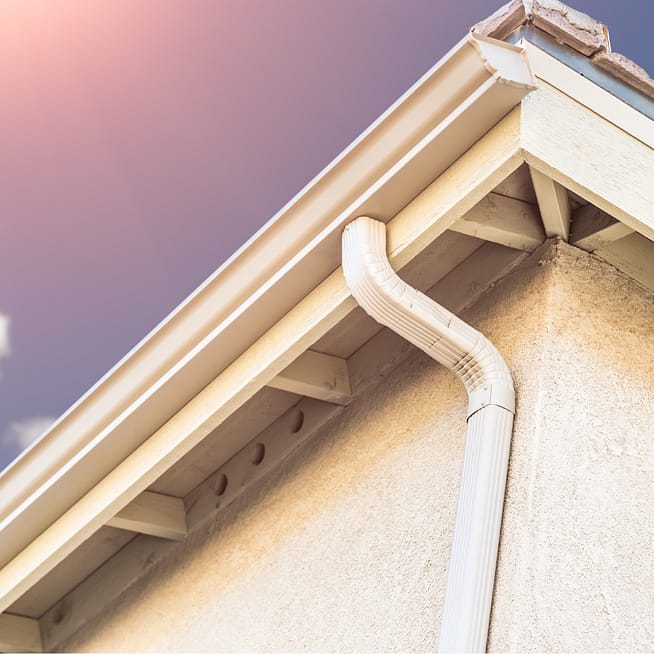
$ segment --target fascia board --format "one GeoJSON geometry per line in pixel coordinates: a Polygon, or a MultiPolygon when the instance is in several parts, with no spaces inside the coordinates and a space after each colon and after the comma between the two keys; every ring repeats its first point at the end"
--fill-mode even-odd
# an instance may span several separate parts
{"type": "MultiPolygon", "coordinates": [[[[654,120],[631,106],[620,98],[604,89],[573,68],[567,65],[527,40],[521,40],[517,44],[525,48],[533,69],[535,76],[568,96],[650,147],[654,149],[654,120]]],[[[649,101],[653,106],[654,101],[649,101]]]]}
{"type": "Polygon", "coordinates": [[[651,120],[654,119],[654,99],[636,88],[619,77],[604,69],[595,62],[595,57],[586,55],[560,42],[553,36],[532,25],[526,24],[506,38],[510,42],[515,43],[528,42],[535,48],[585,79],[589,84],[610,94],[651,120]]]}
{"type": "Polygon", "coordinates": [[[533,78],[524,49],[483,37],[469,36],[454,48],[278,214],[54,424],[52,428],[0,476],[0,565],[6,564],[181,409],[316,286],[340,266],[340,232],[347,222],[362,212],[386,221],[506,114],[533,88],[533,78]]]}

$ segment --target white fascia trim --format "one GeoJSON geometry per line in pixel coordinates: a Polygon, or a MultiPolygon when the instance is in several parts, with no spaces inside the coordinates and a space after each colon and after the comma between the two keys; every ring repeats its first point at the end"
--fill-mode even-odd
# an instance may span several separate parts
{"type": "Polygon", "coordinates": [[[650,148],[654,147],[654,121],[616,96],[596,84],[576,70],[563,63],[526,39],[521,39],[517,44],[525,48],[536,77],[550,85],[603,118],[639,140],[650,148]]]}
{"type": "Polygon", "coordinates": [[[386,252],[386,225],[367,217],[359,217],[345,228],[343,235],[343,272],[350,291],[359,304],[371,317],[400,335],[456,374],[463,384],[469,396],[468,425],[459,499],[442,620],[439,650],[443,652],[485,652],[494,581],[515,402],[514,388],[509,370],[499,352],[486,337],[443,307],[401,280],[390,265],[386,252]]]}
{"type": "Polygon", "coordinates": [[[340,232],[345,224],[364,211],[387,221],[505,115],[533,88],[534,80],[523,49],[486,38],[470,35],[454,48],[276,216],[54,424],[50,430],[0,475],[0,566],[5,565],[162,426],[340,265],[340,232]]]}

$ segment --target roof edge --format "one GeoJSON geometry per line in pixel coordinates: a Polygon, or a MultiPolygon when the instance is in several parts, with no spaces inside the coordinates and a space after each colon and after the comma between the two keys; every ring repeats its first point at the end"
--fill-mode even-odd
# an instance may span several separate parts
{"type": "Polygon", "coordinates": [[[535,82],[523,49],[481,36],[468,35],[429,71],[248,242],[57,421],[46,434],[0,475],[0,565],[4,565],[145,441],[296,304],[340,265],[340,233],[345,224],[363,212],[387,221],[523,99],[535,82]]]}

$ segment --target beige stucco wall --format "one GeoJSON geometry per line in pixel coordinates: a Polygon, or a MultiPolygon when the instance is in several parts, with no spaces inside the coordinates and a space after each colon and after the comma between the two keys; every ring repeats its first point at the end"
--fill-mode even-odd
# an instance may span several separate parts
{"type": "MultiPolygon", "coordinates": [[[[455,378],[417,351],[381,384],[359,397],[334,423],[303,446],[275,475],[226,510],[210,530],[196,534],[61,649],[76,651],[432,651],[436,649],[463,448],[466,397],[455,378]]],[[[654,296],[603,263],[566,245],[557,245],[490,291],[464,316],[496,342],[514,372],[518,402],[489,647],[499,651],[650,651],[654,650],[653,488],[654,296]]]]}

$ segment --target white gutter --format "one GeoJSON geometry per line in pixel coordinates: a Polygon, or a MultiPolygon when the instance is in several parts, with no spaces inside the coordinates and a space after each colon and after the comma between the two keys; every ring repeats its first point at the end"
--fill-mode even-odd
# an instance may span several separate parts
{"type": "Polygon", "coordinates": [[[484,37],[470,35],[458,44],[295,198],[72,407],[48,431],[0,475],[0,567],[6,565],[143,444],[340,265],[340,234],[344,225],[360,214],[371,214],[387,222],[523,99],[535,82],[523,49],[484,37]]]}
{"type": "Polygon", "coordinates": [[[469,397],[467,433],[459,498],[441,628],[439,652],[484,652],[486,645],[494,581],[515,402],[514,389],[510,373],[501,355],[486,337],[450,312],[400,279],[391,267],[386,254],[386,226],[368,217],[360,217],[347,226],[343,234],[343,271],[350,291],[361,307],[372,317],[418,347],[457,375],[464,385],[469,397]]]}

